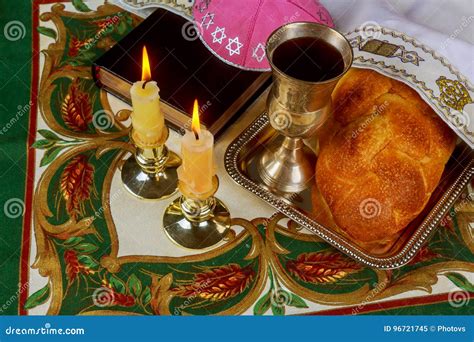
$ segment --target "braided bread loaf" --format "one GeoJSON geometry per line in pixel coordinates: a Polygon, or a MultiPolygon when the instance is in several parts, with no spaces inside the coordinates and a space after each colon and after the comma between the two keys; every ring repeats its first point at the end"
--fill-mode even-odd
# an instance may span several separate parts
{"type": "Polygon", "coordinates": [[[455,146],[455,135],[420,97],[416,92],[406,85],[370,70],[353,68],[341,79],[333,93],[334,121],[327,126],[331,128],[322,134],[320,141],[320,151],[316,168],[316,184],[338,227],[362,244],[393,239],[421,212],[439,182],[445,166],[455,146]]]}

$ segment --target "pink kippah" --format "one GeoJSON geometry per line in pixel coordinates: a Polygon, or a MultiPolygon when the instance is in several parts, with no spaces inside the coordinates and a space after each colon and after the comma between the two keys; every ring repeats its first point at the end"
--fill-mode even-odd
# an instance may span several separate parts
{"type": "Polygon", "coordinates": [[[257,70],[271,70],[265,55],[265,44],[269,36],[274,30],[287,23],[299,21],[307,21],[319,23],[333,27],[334,25],[331,17],[327,10],[316,0],[197,0],[193,8],[195,23],[200,33],[200,38],[214,54],[227,63],[244,69],[257,70]]]}

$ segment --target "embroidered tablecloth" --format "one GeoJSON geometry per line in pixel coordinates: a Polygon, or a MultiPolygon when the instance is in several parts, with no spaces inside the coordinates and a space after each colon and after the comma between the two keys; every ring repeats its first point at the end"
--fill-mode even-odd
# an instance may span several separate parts
{"type": "MultiPolygon", "coordinates": [[[[234,183],[223,169],[223,156],[227,146],[254,118],[244,114],[216,143],[216,154],[221,185],[217,195],[231,208],[233,232],[220,246],[204,252],[181,249],[167,238],[161,226],[163,210],[169,202],[141,202],[127,193],[120,181],[121,162],[129,152],[127,123],[114,116],[121,109],[130,107],[95,86],[89,69],[93,61],[140,22],[141,18],[116,6],[99,2],[33,0],[30,4],[14,5],[3,20],[2,53],[0,61],[2,97],[0,101],[1,121],[0,139],[2,226],[0,233],[0,309],[2,314],[166,314],[177,315],[240,314],[449,314],[472,314],[474,258],[474,208],[469,187],[451,210],[431,240],[409,264],[397,270],[375,270],[355,262],[287,219],[234,183]]],[[[190,12],[188,1],[162,1],[177,11],[190,12]]],[[[171,150],[178,151],[180,137],[172,131],[168,145],[171,150]]]]}

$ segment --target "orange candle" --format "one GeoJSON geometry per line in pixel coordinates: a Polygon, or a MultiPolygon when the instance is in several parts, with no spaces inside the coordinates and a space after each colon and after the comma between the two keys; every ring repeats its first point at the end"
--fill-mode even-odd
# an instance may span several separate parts
{"type": "Polygon", "coordinates": [[[181,148],[182,165],[178,168],[178,175],[182,191],[188,192],[185,194],[198,197],[213,192],[213,178],[215,175],[215,168],[213,154],[214,137],[207,129],[201,129],[199,119],[199,107],[196,99],[194,105],[192,119],[192,131],[187,131],[182,139],[181,148]]]}

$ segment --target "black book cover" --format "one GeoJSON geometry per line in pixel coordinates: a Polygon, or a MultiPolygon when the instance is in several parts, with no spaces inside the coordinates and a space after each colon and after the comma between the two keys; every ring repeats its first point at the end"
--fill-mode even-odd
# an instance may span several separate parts
{"type": "Polygon", "coordinates": [[[146,45],[150,61],[152,77],[158,84],[166,118],[174,126],[180,128],[186,125],[192,111],[194,99],[198,99],[201,109],[201,122],[215,134],[219,133],[233,117],[237,115],[268,85],[269,73],[265,73],[242,70],[225,63],[210,52],[198,38],[192,40],[185,32],[191,24],[185,18],[164,9],[157,9],[130,33],[117,43],[94,63],[92,71],[97,84],[113,94],[130,103],[129,89],[132,83],[141,79],[142,48],[146,45]]]}

